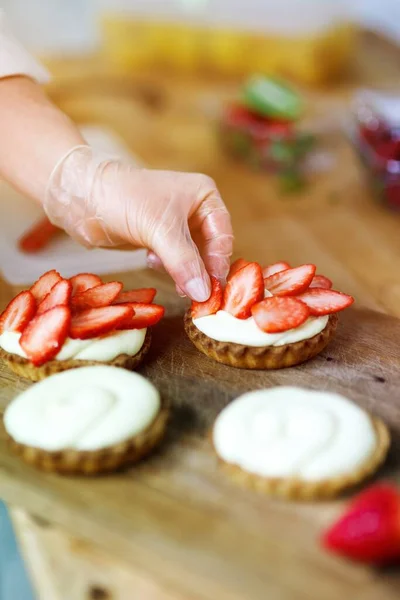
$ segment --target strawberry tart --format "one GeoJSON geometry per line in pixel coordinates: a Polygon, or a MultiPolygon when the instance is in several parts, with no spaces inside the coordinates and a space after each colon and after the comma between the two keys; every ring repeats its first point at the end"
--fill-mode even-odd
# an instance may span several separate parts
{"type": "Polygon", "coordinates": [[[77,367],[104,364],[133,369],[139,365],[150,347],[151,337],[149,327],[156,324],[164,315],[164,307],[152,303],[157,291],[152,288],[124,291],[122,283],[115,281],[104,284],[97,275],[84,273],[65,280],[56,270],[45,273],[30,289],[19,293],[9,304],[0,316],[0,356],[14,372],[33,381],[38,381],[54,373],[77,367]]]}
{"type": "Polygon", "coordinates": [[[337,313],[351,305],[354,301],[352,297],[331,289],[332,283],[326,276],[316,274],[316,265],[308,264],[293,268],[283,262],[263,268],[257,263],[238,259],[231,267],[225,288],[213,277],[211,298],[203,303],[193,302],[185,317],[185,328],[187,335],[200,351],[217,361],[234,367],[252,369],[277,369],[299,364],[312,358],[323,350],[333,337],[338,323],[337,313]]]}

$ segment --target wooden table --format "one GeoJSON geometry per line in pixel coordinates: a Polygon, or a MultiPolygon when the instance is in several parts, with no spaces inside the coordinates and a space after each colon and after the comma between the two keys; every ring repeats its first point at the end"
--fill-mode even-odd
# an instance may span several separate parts
{"type": "MultiPolygon", "coordinates": [[[[294,263],[318,261],[319,270],[335,280],[336,286],[355,296],[359,304],[400,317],[400,218],[385,211],[372,200],[353,152],[341,134],[325,135],[333,161],[331,170],[313,177],[313,182],[305,191],[295,196],[283,196],[276,187],[276,182],[262,174],[254,173],[221,155],[215,139],[212,120],[220,100],[233,95],[236,85],[213,81],[179,80],[165,75],[138,77],[128,81],[112,73],[96,59],[54,65],[60,77],[50,86],[50,93],[62,108],[79,122],[104,123],[122,135],[133,151],[152,167],[206,172],[214,177],[231,212],[236,235],[235,254],[266,263],[284,259],[294,263]]],[[[44,600],[127,600],[133,598],[152,600],[170,600],[183,597],[151,580],[132,564],[124,563],[94,546],[72,537],[67,533],[18,509],[12,509],[13,519],[40,598],[44,600]]],[[[324,126],[334,125],[345,109],[346,103],[356,86],[375,85],[389,88],[400,81],[399,51],[369,35],[363,42],[363,50],[348,81],[330,90],[309,93],[312,108],[310,118],[318,117],[324,126]]],[[[397,597],[396,590],[376,584],[368,597],[386,600],[397,597]]],[[[13,294],[13,290],[0,282],[0,305],[13,294]]],[[[134,274],[123,277],[127,282],[136,280],[134,274]]]]}

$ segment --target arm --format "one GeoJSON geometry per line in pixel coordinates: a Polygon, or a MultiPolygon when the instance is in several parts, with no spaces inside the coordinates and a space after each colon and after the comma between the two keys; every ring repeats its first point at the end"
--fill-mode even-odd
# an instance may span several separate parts
{"type": "Polygon", "coordinates": [[[230,217],[213,180],[203,175],[137,169],[113,157],[105,156],[86,145],[75,125],[49,101],[35,80],[42,81],[44,71],[3,28],[2,15],[0,11],[0,129],[4,143],[0,144],[0,174],[23,193],[41,203],[52,224],[67,231],[69,235],[89,247],[98,246],[107,247],[127,245],[146,248],[159,258],[176,283],[179,289],[194,300],[205,301],[211,292],[209,274],[223,280],[228,272],[233,239],[230,217]]]}
{"type": "Polygon", "coordinates": [[[45,189],[49,176],[57,161],[71,148],[78,144],[84,143],[79,132],[70,120],[49,101],[39,85],[49,80],[49,75],[45,68],[32,57],[15,37],[9,27],[4,13],[0,8],[0,127],[2,143],[0,145],[0,174],[22,192],[40,202],[43,201],[45,189]]]}
{"type": "Polygon", "coordinates": [[[3,142],[0,146],[0,174],[15,187],[25,194],[39,202],[43,201],[47,184],[51,173],[58,160],[69,150],[75,146],[85,143],[78,129],[69,118],[51,103],[37,83],[25,76],[16,76],[0,79],[0,129],[3,142]]]}

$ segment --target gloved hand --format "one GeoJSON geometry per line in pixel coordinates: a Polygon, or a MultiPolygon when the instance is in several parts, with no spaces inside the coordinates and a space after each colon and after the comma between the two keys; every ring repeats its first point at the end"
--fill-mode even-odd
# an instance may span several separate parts
{"type": "Polygon", "coordinates": [[[122,246],[143,247],[152,251],[149,258],[153,265],[161,261],[181,291],[194,300],[201,301],[207,300],[211,292],[209,274],[223,281],[228,273],[233,240],[230,217],[213,180],[205,175],[142,169],[95,151],[88,146],[77,146],[61,159],[52,172],[47,188],[44,203],[45,212],[52,223],[65,230],[73,238],[88,247],[103,247],[122,246]]]}

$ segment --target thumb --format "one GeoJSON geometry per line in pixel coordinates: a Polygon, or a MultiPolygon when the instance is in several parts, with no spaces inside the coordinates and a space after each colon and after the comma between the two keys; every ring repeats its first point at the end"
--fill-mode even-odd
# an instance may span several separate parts
{"type": "Polygon", "coordinates": [[[211,291],[210,279],[198,250],[190,235],[189,229],[186,224],[179,233],[173,228],[167,230],[162,227],[152,245],[152,249],[160,258],[165,268],[174,280],[177,286],[191,299],[200,302],[204,302],[210,297],[211,291]]]}

